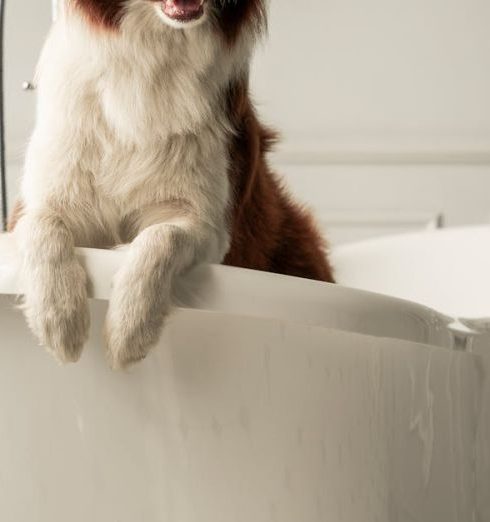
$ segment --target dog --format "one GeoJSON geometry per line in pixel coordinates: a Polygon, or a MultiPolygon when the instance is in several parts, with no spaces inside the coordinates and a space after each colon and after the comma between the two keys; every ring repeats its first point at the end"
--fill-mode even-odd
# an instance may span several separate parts
{"type": "Polygon", "coordinates": [[[75,254],[75,247],[112,248],[126,243],[128,250],[125,264],[115,276],[105,326],[105,339],[109,361],[113,368],[123,368],[146,357],[158,339],[171,306],[174,279],[199,263],[218,263],[329,282],[334,281],[323,241],[310,214],[294,202],[267,165],[266,155],[275,141],[275,134],[259,122],[249,94],[249,67],[255,44],[267,30],[266,0],[66,0],[42,50],[37,73],[38,101],[36,125],[27,149],[21,196],[11,221],[23,260],[22,276],[25,290],[23,308],[28,324],[41,343],[62,362],[78,361],[89,332],[89,311],[87,301],[87,276],[75,254]]]}

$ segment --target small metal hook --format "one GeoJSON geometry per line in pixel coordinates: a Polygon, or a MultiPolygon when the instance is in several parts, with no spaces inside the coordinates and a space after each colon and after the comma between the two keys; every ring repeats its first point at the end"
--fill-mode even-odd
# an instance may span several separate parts
{"type": "Polygon", "coordinates": [[[36,87],[34,83],[30,81],[24,81],[22,84],[22,89],[25,91],[31,91],[35,90],[36,87]]]}

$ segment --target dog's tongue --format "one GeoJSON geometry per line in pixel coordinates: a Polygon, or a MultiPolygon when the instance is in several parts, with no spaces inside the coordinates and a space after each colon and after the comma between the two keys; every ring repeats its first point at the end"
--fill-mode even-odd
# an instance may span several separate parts
{"type": "Polygon", "coordinates": [[[197,14],[201,11],[202,5],[202,0],[164,0],[164,5],[163,6],[165,14],[173,18],[186,18],[191,17],[197,14]]]}

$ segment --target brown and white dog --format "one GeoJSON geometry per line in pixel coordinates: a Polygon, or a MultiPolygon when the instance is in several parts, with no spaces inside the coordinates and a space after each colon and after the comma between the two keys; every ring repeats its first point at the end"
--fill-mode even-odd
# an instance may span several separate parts
{"type": "Polygon", "coordinates": [[[106,248],[128,243],[127,262],[115,277],[105,330],[109,360],[114,367],[123,367],[145,357],[157,340],[171,305],[173,279],[199,262],[220,263],[331,282],[332,276],[320,237],[309,215],[291,201],[269,169],[265,157],[275,137],[259,123],[249,97],[248,72],[254,44],[266,26],[266,0],[64,0],[59,18],[48,37],[39,63],[37,123],[28,149],[20,204],[12,222],[24,259],[25,315],[36,336],[60,361],[77,361],[88,334],[87,277],[75,254],[75,245],[106,248]]]}

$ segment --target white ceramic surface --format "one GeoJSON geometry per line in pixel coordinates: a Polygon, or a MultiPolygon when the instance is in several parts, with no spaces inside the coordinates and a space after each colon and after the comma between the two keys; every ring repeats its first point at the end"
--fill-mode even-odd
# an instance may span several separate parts
{"type": "MultiPolygon", "coordinates": [[[[205,266],[199,267],[181,279],[176,290],[176,301],[182,307],[250,316],[274,318],[382,337],[390,337],[452,348],[454,339],[447,327],[454,320],[420,305],[362,291],[293,278],[221,266],[205,266]]],[[[125,250],[109,251],[105,250],[79,249],[79,258],[89,273],[91,297],[103,301],[109,299],[112,278],[125,257],[125,250]]],[[[18,279],[19,261],[15,243],[10,235],[0,235],[0,294],[19,294],[22,290],[18,279]]]]}
{"type": "Polygon", "coordinates": [[[93,326],[90,340],[80,364],[60,368],[33,340],[11,295],[20,291],[17,280],[18,262],[11,238],[3,236],[0,245],[0,520],[11,522],[359,522],[486,522],[478,512],[478,486],[475,473],[475,452],[484,375],[475,355],[451,350],[452,334],[446,329],[448,318],[421,306],[340,287],[220,267],[200,268],[178,290],[184,306],[171,318],[160,343],[147,360],[126,373],[111,372],[105,363],[100,335],[112,275],[124,258],[124,252],[80,251],[97,298],[91,304],[93,326]]]}
{"type": "Polygon", "coordinates": [[[484,384],[478,409],[479,413],[476,456],[477,506],[475,513],[478,521],[490,522],[490,381],[487,377],[490,373],[490,226],[458,228],[398,236],[362,242],[337,248],[332,254],[339,282],[352,287],[414,301],[436,309],[460,320],[456,323],[460,329],[463,324],[476,333],[469,344],[476,356],[484,384]]]}
{"type": "Polygon", "coordinates": [[[490,318],[490,225],[480,227],[458,228],[402,235],[360,242],[338,247],[333,253],[333,261],[336,268],[336,277],[341,284],[396,297],[423,304],[450,316],[475,320],[490,318]]]}

